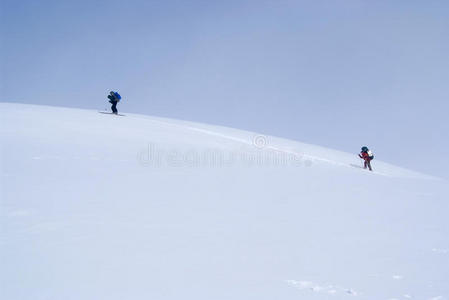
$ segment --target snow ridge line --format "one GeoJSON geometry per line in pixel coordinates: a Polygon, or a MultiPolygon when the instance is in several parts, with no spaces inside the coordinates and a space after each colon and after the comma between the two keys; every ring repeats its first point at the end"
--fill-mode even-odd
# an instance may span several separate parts
{"type": "MultiPolygon", "coordinates": [[[[189,125],[181,125],[173,123],[166,121],[154,119],[150,118],[140,117],[133,115],[133,117],[146,120],[157,123],[181,128],[202,133],[209,135],[218,137],[234,141],[251,146],[255,146],[254,140],[249,141],[248,139],[240,138],[224,134],[209,130],[196,127],[189,125]]],[[[324,158],[310,155],[295,151],[280,148],[273,146],[267,145],[262,148],[267,149],[294,155],[299,155],[305,159],[312,161],[318,161],[330,164],[351,168],[355,168],[348,164],[324,158]]],[[[395,177],[388,174],[377,172],[373,172],[373,174],[389,177],[395,177]]],[[[251,133],[255,136],[262,136],[255,133],[251,133]]]]}

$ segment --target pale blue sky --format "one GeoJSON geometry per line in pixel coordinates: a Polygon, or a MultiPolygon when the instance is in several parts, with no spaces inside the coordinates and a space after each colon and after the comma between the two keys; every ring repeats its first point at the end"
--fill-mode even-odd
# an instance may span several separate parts
{"type": "Polygon", "coordinates": [[[106,95],[109,90],[118,90],[124,98],[118,110],[222,125],[260,132],[356,153],[363,144],[373,148],[377,158],[402,166],[449,178],[449,161],[447,154],[449,122],[447,117],[449,89],[449,1],[151,1],[59,1],[1,0],[0,101],[16,102],[100,109],[108,108],[106,95]]]}

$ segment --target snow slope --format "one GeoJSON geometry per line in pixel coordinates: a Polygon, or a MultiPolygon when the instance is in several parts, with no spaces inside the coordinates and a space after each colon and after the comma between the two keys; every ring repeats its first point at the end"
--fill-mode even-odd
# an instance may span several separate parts
{"type": "Polygon", "coordinates": [[[123,117],[103,114],[94,111],[18,104],[0,103],[0,299],[11,300],[66,299],[338,299],[449,299],[449,211],[448,182],[373,160],[374,174],[363,170],[355,155],[291,141],[228,128],[129,114],[123,117]]]}

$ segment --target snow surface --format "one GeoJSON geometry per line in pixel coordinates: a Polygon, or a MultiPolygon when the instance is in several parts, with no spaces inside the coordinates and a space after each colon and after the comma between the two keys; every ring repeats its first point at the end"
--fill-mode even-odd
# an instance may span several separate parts
{"type": "Polygon", "coordinates": [[[449,195],[447,182],[374,160],[372,173],[362,169],[356,154],[344,153],[320,147],[233,129],[139,115],[114,116],[87,110],[0,103],[0,300],[71,299],[361,299],[449,299],[449,195]]]}

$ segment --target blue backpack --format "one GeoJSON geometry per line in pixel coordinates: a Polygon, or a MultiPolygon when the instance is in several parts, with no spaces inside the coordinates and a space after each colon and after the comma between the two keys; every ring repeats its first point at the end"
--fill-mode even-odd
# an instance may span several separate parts
{"type": "Polygon", "coordinates": [[[115,97],[119,100],[121,100],[121,97],[119,93],[118,92],[114,92],[115,97]]]}

